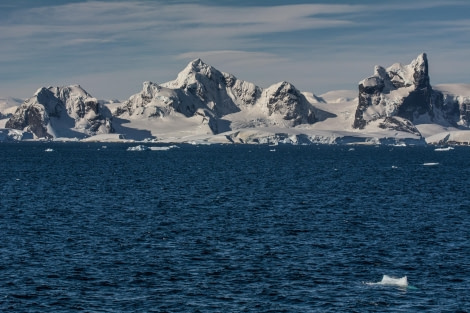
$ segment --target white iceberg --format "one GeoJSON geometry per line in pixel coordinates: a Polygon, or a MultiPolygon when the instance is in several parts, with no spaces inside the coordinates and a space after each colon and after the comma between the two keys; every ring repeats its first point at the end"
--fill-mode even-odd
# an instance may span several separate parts
{"type": "Polygon", "coordinates": [[[128,146],[127,151],[147,151],[151,150],[150,148],[144,145],[138,145],[133,147],[129,147],[128,146]]]}
{"type": "Polygon", "coordinates": [[[385,275],[383,275],[383,277],[381,281],[379,282],[369,282],[365,284],[370,285],[378,285],[389,286],[404,287],[408,287],[408,281],[407,276],[404,276],[400,278],[396,278],[391,276],[385,275]]]}

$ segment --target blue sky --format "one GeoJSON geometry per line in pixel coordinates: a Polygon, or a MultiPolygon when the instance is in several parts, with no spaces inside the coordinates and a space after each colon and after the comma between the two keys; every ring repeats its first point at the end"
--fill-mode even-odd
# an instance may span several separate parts
{"type": "Polygon", "coordinates": [[[0,4],[0,96],[31,97],[39,87],[79,84],[95,97],[102,99],[126,99],[133,94],[139,92],[143,81],[161,83],[174,79],[191,59],[199,58],[220,70],[265,87],[283,80],[293,83],[298,89],[319,94],[336,89],[356,89],[359,81],[371,75],[375,64],[386,66],[399,62],[407,64],[423,51],[428,54],[432,84],[449,83],[470,83],[470,15],[470,1],[464,0],[327,1],[265,0],[208,0],[144,1],[16,0],[0,4]]]}

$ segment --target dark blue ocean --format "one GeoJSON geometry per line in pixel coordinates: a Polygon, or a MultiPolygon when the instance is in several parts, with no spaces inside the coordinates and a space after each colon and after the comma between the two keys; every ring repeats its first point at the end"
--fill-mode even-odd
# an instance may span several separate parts
{"type": "Polygon", "coordinates": [[[226,145],[201,146],[181,145],[166,151],[126,151],[130,144],[72,143],[2,143],[0,147],[0,312],[11,312],[470,312],[470,147],[458,147],[449,151],[434,151],[433,147],[298,146],[226,145]],[[408,278],[408,287],[369,284],[382,281],[383,275],[408,278]]]}

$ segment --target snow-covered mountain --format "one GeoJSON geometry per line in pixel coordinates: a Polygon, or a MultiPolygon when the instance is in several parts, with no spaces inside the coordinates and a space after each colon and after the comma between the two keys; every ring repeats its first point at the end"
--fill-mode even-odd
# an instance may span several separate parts
{"type": "Polygon", "coordinates": [[[456,84],[448,85],[445,84],[441,85],[433,86],[434,96],[434,115],[436,121],[442,120],[447,121],[454,126],[458,125],[465,127],[470,127],[470,85],[466,84],[456,84]]]}
{"type": "Polygon", "coordinates": [[[99,103],[97,99],[90,96],[84,89],[77,85],[72,85],[74,86],[41,88],[37,90],[33,97],[29,98],[22,104],[17,109],[5,124],[6,128],[29,131],[33,134],[35,138],[82,138],[93,135],[112,132],[111,115],[106,107],[99,103]]]}
{"type": "Polygon", "coordinates": [[[3,119],[10,117],[16,110],[19,105],[23,102],[23,100],[16,98],[8,97],[4,97],[6,98],[0,98],[0,120],[3,119]]]}
{"type": "Polygon", "coordinates": [[[421,54],[408,65],[395,64],[387,68],[376,66],[372,76],[361,81],[356,91],[347,90],[333,91],[320,95],[307,92],[301,92],[288,82],[282,82],[263,88],[220,71],[198,59],[191,62],[178,74],[175,80],[161,84],[143,82],[143,89],[122,103],[99,101],[91,96],[79,86],[41,88],[29,99],[19,106],[9,118],[0,119],[6,129],[0,124],[0,141],[11,140],[24,140],[32,137],[59,140],[77,138],[86,141],[148,140],[162,142],[247,143],[322,143],[335,144],[358,143],[391,144],[459,143],[470,144],[470,85],[447,85],[431,86],[426,54],[421,54]]]}
{"type": "Polygon", "coordinates": [[[385,128],[393,127],[402,128],[404,124],[411,126],[409,123],[419,116],[425,114],[432,114],[433,107],[431,101],[433,93],[429,78],[428,69],[428,63],[426,54],[422,54],[408,65],[403,65],[399,63],[394,64],[386,69],[380,66],[375,66],[374,75],[361,81],[359,87],[358,107],[355,116],[354,127],[362,129],[369,123],[381,119],[385,128]]]}
{"type": "MultiPolygon", "coordinates": [[[[158,118],[182,115],[188,118],[200,117],[202,124],[207,124],[213,135],[232,129],[222,122],[225,116],[243,111],[257,110],[260,114],[264,125],[281,125],[285,127],[293,127],[300,124],[311,124],[318,120],[315,115],[315,109],[305,96],[290,83],[282,82],[274,85],[264,90],[252,83],[241,80],[230,74],[221,72],[198,59],[189,63],[185,69],[179,73],[175,80],[160,85],[150,82],[144,82],[142,91],[132,96],[114,111],[115,116],[132,120],[141,119],[158,118]]],[[[159,123],[158,119],[155,119],[155,123],[159,123]]]]}
{"type": "Polygon", "coordinates": [[[399,63],[394,64],[386,69],[380,66],[375,66],[374,75],[361,81],[359,87],[358,105],[355,115],[354,128],[364,129],[370,122],[379,122],[380,128],[398,130],[414,133],[420,133],[415,126],[424,121],[430,121],[437,124],[448,126],[468,126],[470,114],[466,107],[470,102],[468,97],[460,95],[462,88],[451,88],[452,91],[435,89],[431,86],[430,81],[427,56],[424,52],[408,65],[403,65],[399,63]]]}

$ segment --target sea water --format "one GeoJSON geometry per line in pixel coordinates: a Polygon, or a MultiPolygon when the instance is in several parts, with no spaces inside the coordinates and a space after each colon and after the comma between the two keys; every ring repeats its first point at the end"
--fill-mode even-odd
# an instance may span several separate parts
{"type": "Polygon", "coordinates": [[[19,312],[416,312],[470,312],[470,147],[459,147],[446,151],[436,151],[431,147],[413,147],[279,146],[223,145],[203,146],[181,145],[150,150],[127,151],[131,144],[51,143],[0,144],[0,311],[19,312]],[[386,274],[387,282],[406,277],[407,285],[381,284],[386,274]]]}

